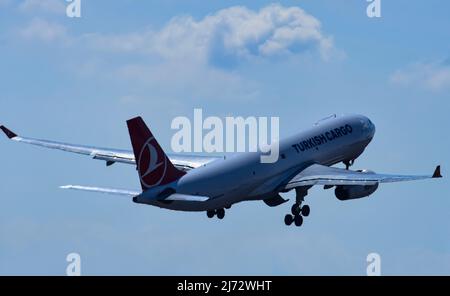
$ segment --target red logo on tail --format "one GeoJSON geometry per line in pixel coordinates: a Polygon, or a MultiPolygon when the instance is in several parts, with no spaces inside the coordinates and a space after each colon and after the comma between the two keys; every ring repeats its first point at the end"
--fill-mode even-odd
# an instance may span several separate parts
{"type": "Polygon", "coordinates": [[[158,145],[154,137],[150,137],[145,143],[142,147],[139,156],[138,170],[140,175],[141,183],[148,188],[160,185],[164,178],[166,174],[167,168],[167,159],[165,155],[161,150],[157,149],[158,145]]]}
{"type": "Polygon", "coordinates": [[[186,173],[176,168],[166,155],[140,116],[127,121],[131,141],[142,188],[144,190],[157,186],[165,185],[175,181],[182,177],[186,173]]]}

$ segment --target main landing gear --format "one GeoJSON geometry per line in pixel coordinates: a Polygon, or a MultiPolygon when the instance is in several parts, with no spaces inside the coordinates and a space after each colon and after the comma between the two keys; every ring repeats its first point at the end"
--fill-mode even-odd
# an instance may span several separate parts
{"type": "Polygon", "coordinates": [[[296,202],[291,208],[291,214],[287,214],[285,217],[284,221],[287,226],[291,226],[294,222],[295,226],[300,227],[303,223],[304,217],[308,217],[310,213],[310,208],[307,204],[302,206],[303,201],[304,203],[304,198],[307,194],[307,190],[310,188],[306,188],[300,187],[301,188],[296,188],[296,202]]]}
{"type": "Polygon", "coordinates": [[[215,210],[211,210],[207,211],[207,217],[210,218],[214,218],[212,217],[217,216],[218,219],[223,219],[225,216],[225,209],[219,209],[215,210]]]}

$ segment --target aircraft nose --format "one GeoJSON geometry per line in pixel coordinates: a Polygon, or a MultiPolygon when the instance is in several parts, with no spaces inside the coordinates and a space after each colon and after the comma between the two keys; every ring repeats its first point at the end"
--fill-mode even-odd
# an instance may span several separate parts
{"type": "Polygon", "coordinates": [[[373,139],[376,130],[375,126],[369,118],[364,118],[363,122],[362,120],[363,126],[363,131],[371,141],[372,137],[373,139]]]}
{"type": "Polygon", "coordinates": [[[376,130],[376,127],[375,126],[370,119],[367,119],[368,123],[368,134],[371,140],[373,138],[376,130]]]}

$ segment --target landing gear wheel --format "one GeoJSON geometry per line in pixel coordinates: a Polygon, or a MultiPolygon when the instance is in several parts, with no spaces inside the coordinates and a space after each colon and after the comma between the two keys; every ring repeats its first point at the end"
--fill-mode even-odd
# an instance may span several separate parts
{"type": "Polygon", "coordinates": [[[298,227],[302,225],[303,223],[303,217],[299,215],[297,215],[296,217],[295,215],[294,221],[296,226],[298,227]]]}
{"type": "Polygon", "coordinates": [[[305,217],[308,217],[310,213],[310,207],[308,205],[304,205],[301,209],[301,215],[305,217]]]}
{"type": "Polygon", "coordinates": [[[225,215],[225,211],[224,209],[221,209],[217,210],[217,218],[219,219],[223,219],[225,215]]]}
{"type": "Polygon", "coordinates": [[[294,217],[292,215],[288,214],[285,217],[284,221],[287,226],[290,226],[294,221],[294,217]]]}
{"type": "Polygon", "coordinates": [[[211,210],[207,211],[207,217],[209,218],[213,218],[215,216],[216,212],[214,210],[211,210]]]}
{"type": "Polygon", "coordinates": [[[300,205],[296,203],[291,207],[291,211],[292,215],[296,216],[299,215],[300,211],[301,211],[300,206],[300,205]]]}

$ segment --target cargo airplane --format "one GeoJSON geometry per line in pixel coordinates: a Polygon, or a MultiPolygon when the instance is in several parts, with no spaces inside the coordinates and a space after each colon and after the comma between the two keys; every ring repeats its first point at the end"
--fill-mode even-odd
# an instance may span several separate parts
{"type": "Polygon", "coordinates": [[[271,164],[260,162],[261,152],[238,153],[229,157],[217,157],[179,154],[171,155],[165,153],[140,116],[129,120],[127,124],[133,150],[129,151],[68,144],[19,136],[2,125],[1,130],[12,140],[19,142],[86,155],[105,162],[109,166],[117,162],[136,165],[142,189],[138,191],[73,185],[62,186],[63,189],[71,189],[127,196],[136,203],[145,204],[178,211],[205,211],[210,218],[224,219],[225,209],[229,209],[232,205],[245,201],[262,201],[271,208],[288,202],[279,194],[295,190],[296,197],[290,213],[286,215],[284,221],[286,225],[302,226],[303,218],[310,214],[310,207],[303,202],[311,186],[319,185],[326,189],[334,188],[335,196],[340,200],[349,200],[367,197],[376,191],[381,183],[408,181],[432,178],[442,178],[439,165],[431,175],[403,175],[381,174],[368,170],[349,170],[356,158],[360,156],[371,141],[375,133],[375,126],[367,117],[359,115],[334,116],[318,122],[310,129],[296,134],[279,142],[279,160],[271,164]],[[331,166],[342,162],[346,165],[345,169],[331,166]]]}

